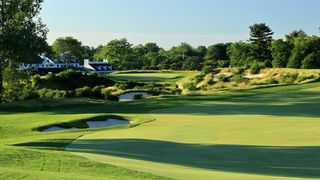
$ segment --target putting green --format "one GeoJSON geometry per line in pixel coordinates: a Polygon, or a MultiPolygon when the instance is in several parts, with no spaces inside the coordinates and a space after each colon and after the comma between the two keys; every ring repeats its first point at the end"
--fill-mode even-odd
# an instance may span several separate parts
{"type": "Polygon", "coordinates": [[[311,178],[320,178],[320,113],[319,109],[320,101],[320,88],[314,88],[297,91],[281,93],[212,101],[194,101],[197,103],[184,106],[150,111],[148,115],[155,117],[156,121],[133,128],[98,132],[81,137],[68,146],[67,150],[74,153],[96,161],[113,164],[118,166],[168,177],[187,179],[285,179],[311,178]]]}
{"type": "Polygon", "coordinates": [[[110,77],[116,80],[128,81],[130,80],[137,81],[150,82],[148,81],[159,82],[175,82],[177,81],[193,74],[195,74],[195,72],[188,72],[180,71],[182,72],[176,71],[168,73],[168,72],[152,72],[132,73],[118,73],[112,74],[108,77],[110,77]]]}

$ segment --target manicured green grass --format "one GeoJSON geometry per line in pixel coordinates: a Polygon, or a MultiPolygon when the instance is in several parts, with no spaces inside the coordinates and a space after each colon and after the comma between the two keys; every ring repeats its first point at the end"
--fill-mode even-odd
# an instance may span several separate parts
{"type": "Polygon", "coordinates": [[[179,71],[172,71],[166,72],[158,71],[160,72],[153,71],[155,72],[144,71],[140,71],[142,72],[123,72],[111,74],[112,75],[108,76],[115,80],[125,81],[129,81],[129,80],[133,81],[150,82],[150,81],[163,83],[174,82],[175,82],[193,74],[197,72],[179,71]]]}
{"type": "Polygon", "coordinates": [[[306,90],[239,98],[227,99],[215,101],[194,101],[183,106],[157,110],[149,112],[157,121],[131,129],[99,132],[84,136],[75,141],[68,147],[69,151],[96,161],[109,163],[137,170],[174,178],[193,179],[226,179],[230,178],[245,179],[279,179],[302,178],[320,178],[320,111],[317,110],[320,104],[320,87],[306,90]]]}
{"type": "Polygon", "coordinates": [[[160,179],[164,177],[183,179],[287,179],[308,178],[315,179],[320,178],[320,125],[318,108],[320,104],[320,83],[238,91],[229,91],[225,93],[211,96],[201,96],[163,97],[159,99],[145,100],[133,102],[115,103],[96,102],[91,100],[81,99],[58,101],[42,101],[40,106],[38,101],[19,102],[11,105],[0,106],[0,179],[160,179]],[[42,133],[35,130],[41,127],[54,124],[67,123],[81,126],[81,120],[104,116],[117,115],[133,121],[138,126],[129,128],[125,126],[113,129],[108,128],[92,130],[81,130],[50,133],[42,133]],[[68,152],[64,151],[65,147],[72,142],[67,148],[68,152]]]}

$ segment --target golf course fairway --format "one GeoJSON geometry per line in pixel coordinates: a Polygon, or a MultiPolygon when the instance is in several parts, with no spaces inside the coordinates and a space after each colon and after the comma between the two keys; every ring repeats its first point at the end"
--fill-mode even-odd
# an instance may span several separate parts
{"type": "Polygon", "coordinates": [[[320,179],[320,110],[320,87],[315,88],[245,97],[229,98],[221,100],[200,99],[192,101],[182,106],[173,107],[149,111],[146,115],[152,117],[155,121],[132,128],[101,131],[85,135],[74,141],[67,147],[68,151],[95,161],[111,164],[130,169],[167,177],[181,179],[310,179],[320,179]]]}

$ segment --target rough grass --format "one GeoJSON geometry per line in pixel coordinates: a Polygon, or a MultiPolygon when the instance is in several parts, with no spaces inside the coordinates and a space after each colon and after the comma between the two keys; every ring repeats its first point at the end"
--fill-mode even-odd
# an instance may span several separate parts
{"type": "Polygon", "coordinates": [[[319,155],[320,129],[318,108],[320,104],[320,82],[314,84],[287,86],[247,90],[233,90],[210,96],[187,96],[175,97],[169,96],[158,99],[121,103],[113,103],[97,102],[86,99],[73,100],[39,101],[18,102],[7,106],[0,106],[0,179],[160,179],[166,177],[193,179],[276,179],[319,178],[319,155]],[[110,115],[117,115],[134,122],[134,127],[107,128],[92,130],[82,130],[48,133],[41,133],[36,130],[41,127],[59,123],[79,123],[83,120],[110,115]],[[67,149],[71,152],[64,152],[65,146],[74,141],[67,149]]]}
{"type": "Polygon", "coordinates": [[[198,90],[189,93],[194,94],[196,93],[204,95],[215,93],[218,91],[224,91],[230,89],[248,89],[265,87],[278,86],[297,84],[304,84],[319,81],[320,77],[320,70],[294,69],[284,68],[280,68],[264,69],[258,74],[252,74],[248,71],[246,71],[241,74],[237,74],[237,69],[231,68],[222,68],[218,74],[207,74],[202,81],[196,84],[198,90]],[[226,81],[220,81],[225,77],[226,81]]]}

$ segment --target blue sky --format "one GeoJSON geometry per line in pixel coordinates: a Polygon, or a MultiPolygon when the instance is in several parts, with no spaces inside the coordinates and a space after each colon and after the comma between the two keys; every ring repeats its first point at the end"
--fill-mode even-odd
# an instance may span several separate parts
{"type": "Polygon", "coordinates": [[[105,44],[112,39],[126,37],[131,43],[136,44],[150,42],[155,42],[164,47],[169,48],[182,42],[187,42],[194,46],[203,45],[208,45],[220,42],[230,42],[248,39],[249,30],[249,26],[255,23],[263,22],[268,24],[273,29],[276,38],[281,38],[286,34],[296,29],[303,29],[309,34],[319,34],[320,20],[320,0],[44,0],[43,8],[41,16],[50,31],[48,35],[49,43],[52,43],[57,37],[66,36],[73,36],[81,41],[85,44],[92,46],[96,46],[100,44],[105,44]]]}

